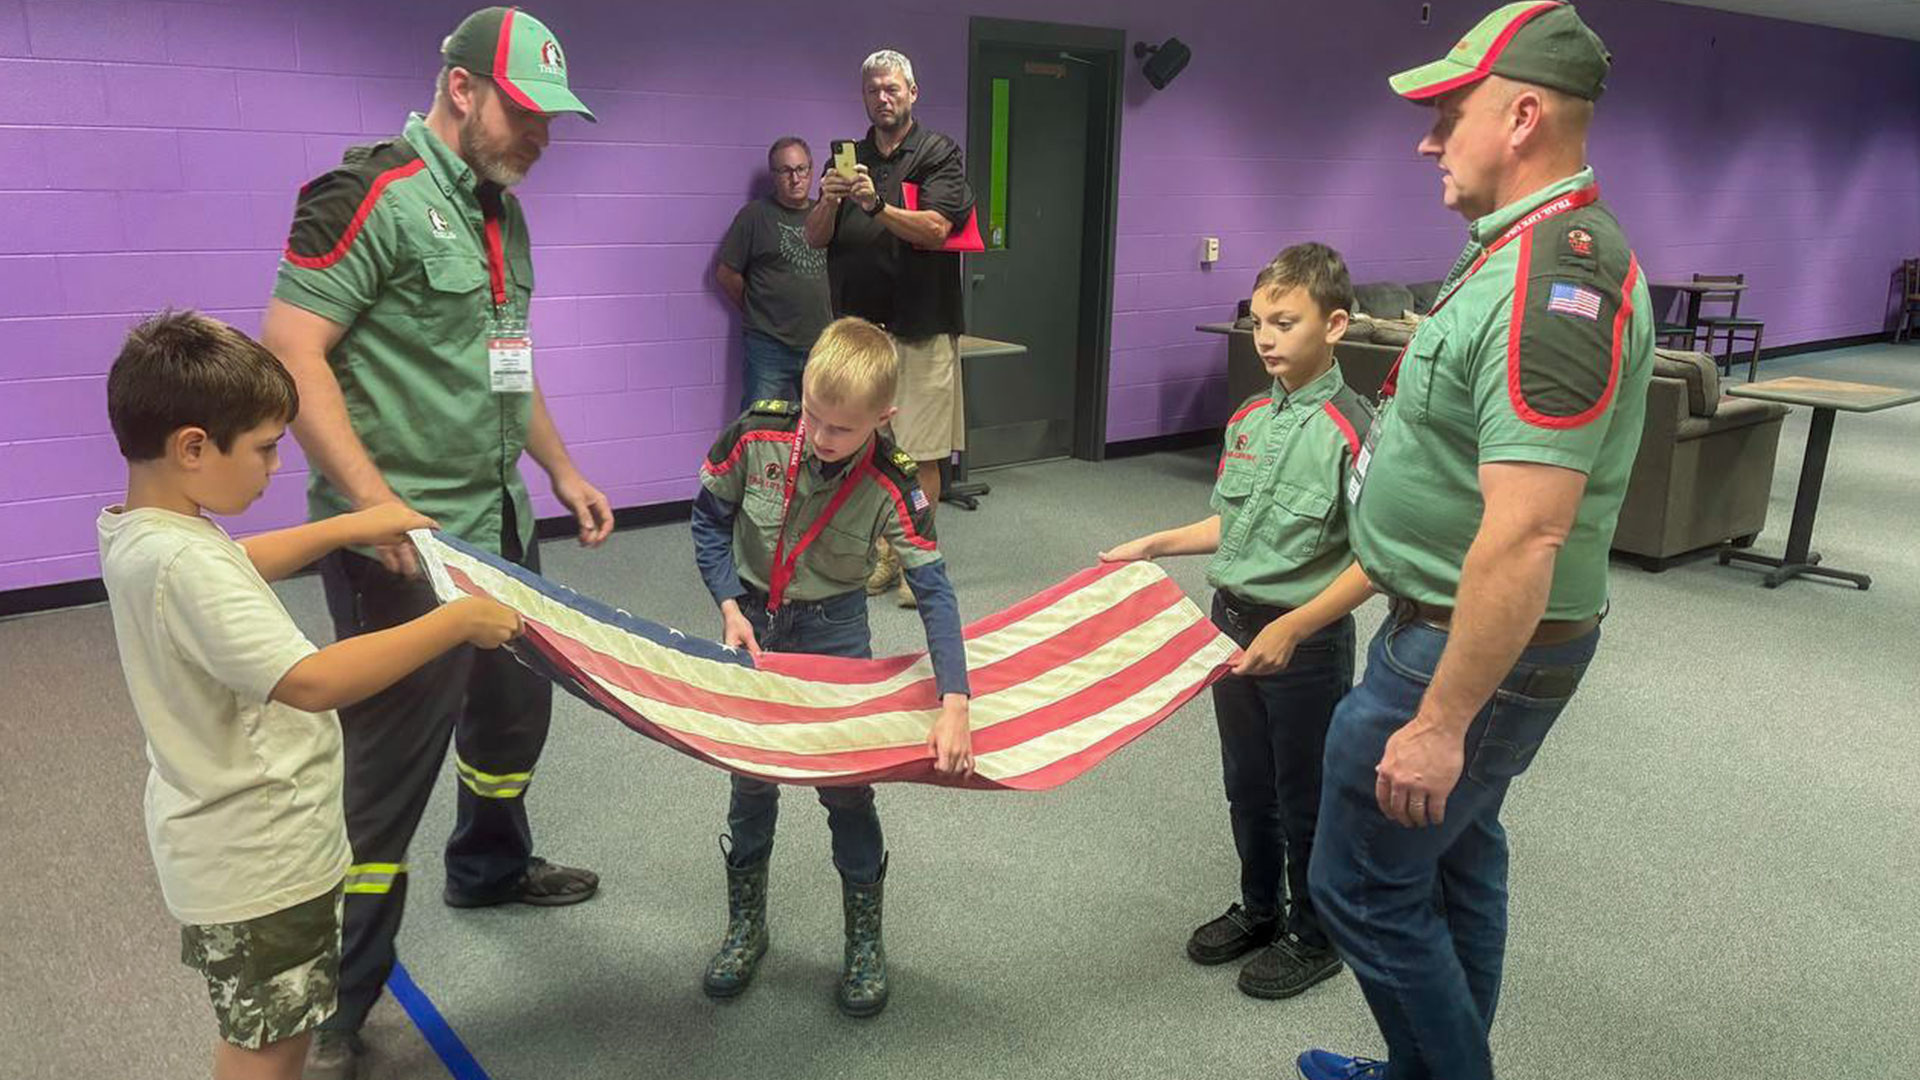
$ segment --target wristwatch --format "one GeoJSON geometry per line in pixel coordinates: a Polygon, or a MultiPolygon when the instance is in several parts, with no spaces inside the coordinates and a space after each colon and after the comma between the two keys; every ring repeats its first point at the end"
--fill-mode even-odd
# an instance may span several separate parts
{"type": "Polygon", "coordinates": [[[870,208],[864,208],[866,213],[870,216],[876,216],[885,208],[886,204],[883,197],[876,187],[874,194],[874,205],[870,208]]]}

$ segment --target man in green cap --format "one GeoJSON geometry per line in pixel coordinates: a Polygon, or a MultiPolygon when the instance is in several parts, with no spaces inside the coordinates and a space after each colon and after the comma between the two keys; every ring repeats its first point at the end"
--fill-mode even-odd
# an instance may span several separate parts
{"type": "MultiPolygon", "coordinates": [[[[608,501],[574,466],[541,395],[526,318],[534,284],[526,219],[510,190],[543,154],[554,114],[592,115],[569,88],[566,56],[547,26],[517,9],[493,7],[472,14],[444,41],[432,110],[410,118],[400,137],[347,150],[341,165],[302,188],[261,338],[295,377],[304,407],[294,431],[312,467],[308,506],[315,519],[387,502],[404,502],[469,543],[538,570],[534,519],[519,464],[525,451],[547,472],[555,497],[578,518],[580,543],[597,546],[613,527],[608,501]]],[[[407,892],[407,849],[453,740],[458,777],[457,822],[446,849],[446,902],[459,908],[514,902],[550,906],[584,901],[598,889],[596,875],[534,858],[524,798],[549,727],[552,685],[505,654],[461,649],[341,714],[347,764],[344,799],[354,863],[347,874],[339,1010],[314,1040],[307,1078],[354,1077],[363,1049],[357,1034],[395,963],[394,944],[407,892]]],[[[329,607],[341,639],[404,623],[437,604],[407,545],[333,553],[320,564],[329,607]]]]}
{"type": "Polygon", "coordinates": [[[1328,736],[1318,837],[1309,872],[1310,891],[1335,944],[1358,978],[1388,1048],[1385,1062],[1309,1049],[1297,1061],[1304,1077],[1485,1080],[1494,1076],[1488,1037],[1500,988],[1507,919],[1507,846],[1498,815],[1509,785],[1531,762],[1594,656],[1607,597],[1607,553],[1640,435],[1653,348],[1651,312],[1638,265],[1585,160],[1586,132],[1610,62],[1604,46],[1568,4],[1534,1],[1499,7],[1440,60],[1393,77],[1396,92],[1434,108],[1434,124],[1418,148],[1441,168],[1444,204],[1470,221],[1470,241],[1384,388],[1385,402],[1348,483],[1354,553],[1372,584],[1391,599],[1392,612],[1373,641],[1363,680],[1339,705],[1328,736]]]}

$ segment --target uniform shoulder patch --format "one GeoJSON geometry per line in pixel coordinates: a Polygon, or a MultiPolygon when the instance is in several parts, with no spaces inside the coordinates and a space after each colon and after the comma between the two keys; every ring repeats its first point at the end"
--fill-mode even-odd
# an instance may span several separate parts
{"type": "Polygon", "coordinates": [[[1602,204],[1592,204],[1570,213],[1543,231],[1535,247],[1532,258],[1535,274],[1552,272],[1573,281],[1590,284],[1600,281],[1619,282],[1631,255],[1628,243],[1608,210],[1602,204]]]}
{"type": "Polygon", "coordinates": [[[1521,258],[1514,284],[1516,292],[1508,333],[1506,380],[1511,406],[1519,417],[1535,427],[1578,428],[1605,413],[1619,381],[1623,342],[1630,319],[1638,266],[1609,215],[1586,208],[1575,223],[1539,237],[1540,243],[1553,242],[1551,254],[1538,248],[1521,258]],[[1575,231],[1586,234],[1591,255],[1574,254],[1575,231]]]}
{"type": "Polygon", "coordinates": [[[1357,456],[1361,447],[1365,442],[1374,420],[1374,411],[1364,398],[1343,385],[1337,393],[1323,405],[1324,410],[1339,430],[1351,454],[1357,456]]]}
{"type": "Polygon", "coordinates": [[[873,461],[876,469],[905,491],[908,486],[915,486],[918,482],[918,462],[909,454],[895,445],[884,435],[877,433],[873,461]]]}
{"type": "Polygon", "coordinates": [[[406,140],[390,140],[348,149],[338,167],[308,182],[300,189],[285,256],[296,265],[319,270],[343,258],[388,185],[420,171],[427,164],[406,140]]]}
{"type": "Polygon", "coordinates": [[[797,414],[801,409],[797,402],[781,399],[761,399],[753,402],[748,411],[757,414],[779,416],[789,416],[797,414]]]}

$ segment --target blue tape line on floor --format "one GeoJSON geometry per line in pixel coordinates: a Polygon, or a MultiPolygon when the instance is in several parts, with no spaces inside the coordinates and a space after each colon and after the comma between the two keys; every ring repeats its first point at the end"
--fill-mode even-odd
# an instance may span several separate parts
{"type": "Polygon", "coordinates": [[[414,982],[404,966],[396,962],[387,984],[389,990],[439,1057],[454,1080],[489,1080],[488,1075],[423,991],[414,982]]]}

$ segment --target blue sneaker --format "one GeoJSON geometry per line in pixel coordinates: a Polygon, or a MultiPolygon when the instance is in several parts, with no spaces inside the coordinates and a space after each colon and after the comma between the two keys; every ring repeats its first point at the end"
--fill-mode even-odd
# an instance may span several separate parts
{"type": "Polygon", "coordinates": [[[1387,1062],[1370,1059],[1344,1056],[1320,1049],[1310,1049],[1301,1053],[1297,1059],[1298,1068],[1304,1080],[1383,1080],[1386,1076],[1387,1062]]]}

